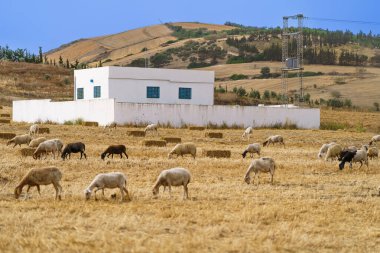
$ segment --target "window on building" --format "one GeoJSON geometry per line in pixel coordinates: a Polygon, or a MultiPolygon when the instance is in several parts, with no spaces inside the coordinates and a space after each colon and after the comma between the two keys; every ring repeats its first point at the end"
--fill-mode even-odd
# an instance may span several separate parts
{"type": "Polygon", "coordinates": [[[193,89],[189,88],[179,88],[179,99],[191,99],[191,90],[193,89]]]}
{"type": "Polygon", "coordinates": [[[147,90],[147,98],[160,98],[160,87],[149,87],[148,85],[147,90]]]}
{"type": "Polygon", "coordinates": [[[101,96],[101,87],[99,86],[94,86],[94,98],[100,98],[101,96]]]}
{"type": "Polygon", "coordinates": [[[77,88],[77,99],[83,99],[84,97],[84,93],[83,88],[77,88]]]}

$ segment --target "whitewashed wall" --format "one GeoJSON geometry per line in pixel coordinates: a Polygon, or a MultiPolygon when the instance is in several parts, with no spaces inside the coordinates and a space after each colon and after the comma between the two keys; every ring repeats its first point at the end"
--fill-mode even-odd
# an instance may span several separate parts
{"type": "Polygon", "coordinates": [[[267,126],[279,123],[284,123],[288,121],[296,124],[301,128],[319,128],[320,124],[320,109],[314,109],[289,108],[275,107],[232,106],[173,105],[161,104],[116,103],[114,99],[100,99],[98,100],[83,100],[64,102],[50,102],[50,100],[22,100],[13,102],[13,121],[35,122],[40,120],[45,121],[49,120],[54,122],[63,123],[68,120],[74,120],[80,118],[87,121],[97,121],[100,125],[104,125],[114,121],[121,124],[128,123],[170,123],[172,126],[179,127],[184,124],[191,125],[205,125],[211,123],[220,125],[224,123],[230,126],[234,124],[245,126],[267,126]]]}
{"type": "Polygon", "coordinates": [[[115,104],[113,99],[84,100],[61,102],[50,102],[50,98],[45,100],[27,100],[13,101],[13,114],[12,112],[13,121],[20,122],[27,122],[32,123],[38,121],[46,121],[48,120],[59,123],[64,123],[64,121],[75,120],[80,118],[86,121],[95,121],[102,125],[104,125],[114,121],[114,106],[115,104]]]}
{"type": "Polygon", "coordinates": [[[84,92],[84,100],[91,99],[97,99],[95,100],[109,98],[109,67],[103,68],[94,68],[79,70],[74,70],[74,100],[77,100],[77,88],[83,88],[84,92]],[[101,98],[94,98],[94,86],[101,86],[101,98]],[[90,81],[93,80],[93,82],[90,81]]]}
{"type": "Polygon", "coordinates": [[[279,123],[284,123],[288,121],[296,124],[300,128],[319,128],[320,124],[320,109],[287,108],[243,106],[228,106],[216,105],[212,106],[192,105],[179,105],[147,104],[116,103],[115,108],[115,121],[119,123],[169,123],[174,126],[178,127],[184,124],[191,125],[205,125],[211,123],[220,125],[224,123],[230,126],[234,124],[241,125],[245,127],[252,126],[256,127],[261,126],[267,126],[279,123]]]}

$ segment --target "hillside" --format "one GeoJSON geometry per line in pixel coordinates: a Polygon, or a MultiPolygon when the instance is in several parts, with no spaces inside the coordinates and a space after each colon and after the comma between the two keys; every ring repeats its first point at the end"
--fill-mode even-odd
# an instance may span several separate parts
{"type": "MultiPolygon", "coordinates": [[[[221,87],[230,91],[241,86],[248,93],[255,90],[262,94],[267,90],[275,93],[279,96],[282,91],[280,72],[281,64],[278,60],[280,49],[277,44],[281,41],[281,30],[274,28],[260,28],[208,24],[184,22],[145,27],[116,34],[77,40],[45,53],[50,63],[54,60],[59,65],[59,57],[63,58],[63,66],[67,59],[73,65],[76,60],[83,66],[95,67],[101,62],[103,66],[111,65],[144,67],[148,58],[149,67],[180,68],[197,68],[216,71],[216,88],[221,87]],[[260,74],[262,67],[269,67],[272,76],[262,78],[260,74]],[[232,76],[235,74],[244,76],[238,80],[232,76]]],[[[369,38],[364,35],[354,35],[348,32],[342,33],[315,29],[310,31],[306,29],[305,69],[311,75],[303,78],[305,93],[310,95],[313,102],[320,99],[327,100],[334,98],[344,101],[348,99],[356,106],[374,108],[374,103],[380,103],[380,90],[375,87],[380,80],[380,70],[377,62],[380,54],[378,44],[380,39],[373,37],[369,38]],[[340,52],[346,52],[344,60],[340,52]],[[331,63],[331,56],[335,57],[335,62],[331,63]],[[357,64],[361,66],[338,66],[357,64]]],[[[28,68],[24,63],[14,65],[3,62],[3,74],[0,81],[2,92],[2,100],[9,102],[12,98],[25,97],[52,97],[56,99],[71,99],[72,86],[60,86],[65,78],[67,83],[74,83],[69,71],[55,66],[37,65],[30,65],[31,71],[22,76],[19,69],[28,68]],[[15,74],[17,79],[11,87],[11,84],[15,74]],[[34,84],[38,89],[29,88],[34,84]],[[43,74],[49,74],[50,78],[43,74]],[[54,92],[50,93],[51,88],[54,92]]],[[[289,96],[294,96],[300,91],[297,78],[289,78],[289,96]]],[[[228,104],[237,100],[235,93],[219,94],[228,104]]],[[[278,99],[271,99],[270,103],[278,103],[278,99]]],[[[251,103],[247,95],[247,104],[251,103]]]]}

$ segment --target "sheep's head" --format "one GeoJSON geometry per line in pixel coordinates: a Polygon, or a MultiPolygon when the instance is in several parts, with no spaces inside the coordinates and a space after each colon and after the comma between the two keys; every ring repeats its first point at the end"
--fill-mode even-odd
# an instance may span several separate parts
{"type": "Polygon", "coordinates": [[[156,188],[153,188],[152,193],[153,191],[153,196],[156,197],[157,196],[159,192],[159,188],[158,187],[154,187],[156,188]]]}
{"type": "Polygon", "coordinates": [[[343,170],[344,166],[344,162],[341,162],[339,165],[339,169],[342,170],[343,170]]]}
{"type": "Polygon", "coordinates": [[[250,176],[245,176],[244,181],[248,184],[250,184],[250,180],[251,182],[250,176]]]}
{"type": "Polygon", "coordinates": [[[172,154],[171,151],[168,155],[168,159],[171,159],[172,158],[172,154]]]}
{"type": "Polygon", "coordinates": [[[14,192],[16,200],[17,199],[18,199],[21,193],[21,188],[20,187],[16,187],[14,192]]]}
{"type": "Polygon", "coordinates": [[[101,155],[101,159],[104,160],[104,159],[106,155],[107,154],[103,153],[101,155]]]}
{"type": "Polygon", "coordinates": [[[6,145],[8,146],[9,145],[12,143],[12,140],[9,140],[6,145]]]}
{"type": "Polygon", "coordinates": [[[39,154],[36,153],[36,151],[33,155],[33,159],[37,160],[38,157],[39,159],[39,154]]]}
{"type": "Polygon", "coordinates": [[[84,191],[86,200],[89,200],[91,196],[91,190],[89,189],[87,189],[84,191]]]}

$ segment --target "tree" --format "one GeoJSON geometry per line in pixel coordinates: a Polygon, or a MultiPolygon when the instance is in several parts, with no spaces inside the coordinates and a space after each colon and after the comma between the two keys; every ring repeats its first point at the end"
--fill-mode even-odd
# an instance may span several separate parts
{"type": "Polygon", "coordinates": [[[270,76],[270,68],[268,67],[262,67],[261,70],[262,77],[267,78],[270,76]]]}
{"type": "Polygon", "coordinates": [[[137,58],[139,59],[134,59],[132,62],[127,65],[127,66],[134,67],[145,67],[145,62],[147,61],[143,58],[137,58]]]}
{"type": "Polygon", "coordinates": [[[59,66],[63,66],[64,62],[63,64],[63,59],[61,55],[59,58],[59,63],[58,61],[59,66]]]}
{"type": "Polygon", "coordinates": [[[68,58],[66,61],[66,68],[69,69],[70,68],[70,64],[68,58]]]}
{"type": "Polygon", "coordinates": [[[265,90],[263,95],[263,99],[266,100],[270,100],[270,94],[269,90],[265,90]]]}
{"type": "Polygon", "coordinates": [[[39,50],[39,63],[43,63],[43,57],[42,48],[40,45],[39,50]]]}
{"type": "Polygon", "coordinates": [[[164,66],[170,63],[172,59],[173,59],[171,55],[166,53],[156,53],[156,54],[150,57],[150,63],[151,63],[153,67],[159,68],[164,66]]]}

